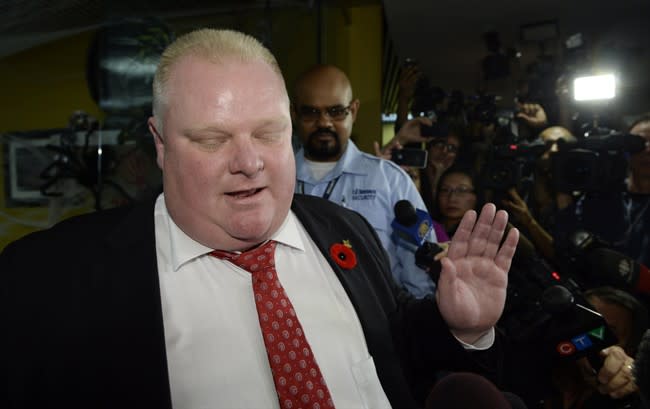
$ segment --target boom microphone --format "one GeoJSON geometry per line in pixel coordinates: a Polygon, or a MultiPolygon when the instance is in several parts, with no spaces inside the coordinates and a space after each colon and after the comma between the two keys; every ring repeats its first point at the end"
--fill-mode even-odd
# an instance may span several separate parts
{"type": "Polygon", "coordinates": [[[650,294],[650,271],[647,266],[641,264],[619,252],[605,248],[597,248],[587,253],[587,262],[589,266],[589,270],[599,282],[605,285],[610,285],[639,293],[650,294]]]}

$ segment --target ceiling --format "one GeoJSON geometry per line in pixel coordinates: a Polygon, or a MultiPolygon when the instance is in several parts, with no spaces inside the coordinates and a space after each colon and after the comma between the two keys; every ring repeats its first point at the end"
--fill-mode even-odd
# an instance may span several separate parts
{"type": "Polygon", "coordinates": [[[268,6],[275,7],[295,7],[308,8],[314,5],[314,0],[185,0],[181,1],[173,0],[46,0],[0,0],[0,58],[33,46],[97,27],[120,18],[148,17],[153,16],[164,19],[185,18],[199,16],[234,13],[252,9],[263,9],[268,6]]]}
{"type": "Polygon", "coordinates": [[[433,83],[440,82],[450,88],[474,88],[480,77],[480,61],[487,53],[481,34],[493,30],[500,33],[503,48],[519,51],[522,56],[513,62],[523,71],[527,63],[536,59],[540,54],[540,43],[522,41],[520,26],[546,21],[554,21],[558,29],[558,35],[555,40],[545,42],[545,53],[561,56],[564,41],[569,35],[581,32],[586,45],[591,49],[590,56],[593,67],[601,65],[614,65],[616,69],[623,72],[622,85],[633,88],[643,88],[650,94],[650,27],[648,20],[650,13],[650,1],[646,0],[547,0],[541,1],[523,0],[429,0],[383,0],[388,29],[398,55],[402,60],[408,57],[419,60],[423,70],[430,78],[433,83]]]}
{"type": "MultiPolygon", "coordinates": [[[[396,54],[401,59],[408,57],[419,60],[424,72],[436,83],[444,84],[446,88],[474,88],[480,75],[480,60],[487,53],[480,36],[486,31],[495,30],[500,33],[503,46],[521,52],[521,58],[517,60],[522,67],[540,54],[539,44],[522,42],[520,29],[521,25],[550,20],[556,22],[559,32],[556,40],[547,45],[547,51],[561,45],[566,36],[581,31],[587,43],[596,50],[596,56],[609,55],[618,50],[629,59],[620,62],[626,73],[624,81],[628,87],[648,89],[650,78],[650,27],[647,23],[650,12],[650,1],[646,0],[543,0],[383,0],[388,31],[396,54]]],[[[0,0],[0,57],[49,41],[99,26],[119,17],[141,17],[154,15],[166,19],[239,12],[249,9],[262,9],[266,7],[299,7],[307,10],[318,6],[319,0],[185,0],[181,2],[173,0],[0,0]]],[[[327,4],[342,6],[364,3],[363,1],[321,0],[327,4]]],[[[380,3],[369,0],[365,3],[380,3]]]]}

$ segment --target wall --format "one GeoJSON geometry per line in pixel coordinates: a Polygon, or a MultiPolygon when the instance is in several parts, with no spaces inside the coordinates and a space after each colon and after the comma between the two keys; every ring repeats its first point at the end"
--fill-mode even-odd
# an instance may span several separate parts
{"type": "Polygon", "coordinates": [[[337,65],[347,73],[351,82],[355,96],[360,99],[361,104],[359,113],[353,132],[353,139],[361,149],[367,152],[373,152],[373,141],[381,141],[382,135],[381,116],[382,44],[382,7],[373,5],[342,10],[334,8],[329,10],[326,28],[327,36],[326,50],[328,59],[324,62],[331,62],[337,65]]]}
{"type": "MultiPolygon", "coordinates": [[[[101,120],[105,117],[90,96],[85,75],[87,50],[94,33],[87,32],[27,50],[0,60],[0,133],[65,127],[71,114],[76,110],[83,110],[101,120]]],[[[382,9],[378,2],[366,1],[352,7],[328,6],[324,8],[322,17],[323,37],[322,62],[335,64],[347,72],[353,85],[355,96],[361,100],[361,110],[352,136],[361,149],[371,152],[373,141],[381,138],[380,104],[381,90],[382,26],[382,9]]],[[[289,87],[301,71],[318,62],[317,31],[317,16],[314,10],[301,9],[274,10],[270,15],[260,11],[213,16],[204,16],[168,22],[178,34],[203,26],[235,28],[255,35],[269,36],[270,46],[282,68],[289,87]]],[[[71,215],[92,211],[92,199],[61,207],[61,202],[51,201],[50,206],[7,208],[4,194],[0,194],[0,250],[10,242],[30,232],[50,225],[71,215]]],[[[0,193],[5,191],[4,153],[0,157],[0,193]]]]}
{"type": "MultiPolygon", "coordinates": [[[[59,128],[65,127],[72,112],[81,109],[101,120],[103,115],[90,96],[86,81],[86,49],[93,36],[93,32],[86,32],[6,57],[0,61],[0,135],[7,132],[59,128]]],[[[57,202],[52,202],[50,208],[42,207],[29,207],[7,208],[5,198],[5,146],[2,146],[2,153],[0,157],[0,219],[0,250],[12,240],[71,215],[85,212],[92,208],[87,202],[62,209],[57,202]]]]}

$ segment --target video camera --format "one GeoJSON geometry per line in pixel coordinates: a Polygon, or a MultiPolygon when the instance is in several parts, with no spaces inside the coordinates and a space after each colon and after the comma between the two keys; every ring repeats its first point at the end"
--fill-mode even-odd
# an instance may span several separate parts
{"type": "Polygon", "coordinates": [[[628,155],[643,150],[646,142],[639,136],[628,134],[608,132],[609,133],[594,134],[575,142],[558,141],[558,151],[551,156],[553,180],[554,187],[559,191],[564,192],[580,191],[587,192],[619,192],[625,189],[624,181],[627,175],[628,155]]]}
{"type": "Polygon", "coordinates": [[[472,113],[471,118],[475,121],[479,122],[484,125],[495,124],[496,142],[500,141],[504,142],[514,139],[518,139],[518,127],[515,118],[517,113],[516,109],[499,108],[497,104],[497,95],[479,95],[477,103],[474,107],[472,113]]]}
{"type": "Polygon", "coordinates": [[[543,144],[522,142],[518,134],[518,128],[516,120],[516,110],[497,108],[496,97],[491,95],[480,96],[478,103],[474,108],[472,118],[485,126],[494,125],[494,134],[479,143],[473,145],[476,153],[483,156],[484,164],[481,169],[482,181],[482,186],[486,189],[502,192],[511,187],[516,187],[521,190],[521,184],[523,180],[532,176],[534,160],[545,151],[543,144]]]}
{"type": "Polygon", "coordinates": [[[554,362],[561,362],[586,357],[590,358],[592,365],[598,366],[598,351],[616,343],[617,339],[601,315],[585,300],[577,283],[569,276],[561,275],[555,271],[540,257],[526,257],[526,261],[513,266],[509,275],[506,303],[501,319],[497,325],[503,330],[516,348],[533,351],[538,355],[531,359],[547,366],[554,362]]]}
{"type": "Polygon", "coordinates": [[[539,142],[527,143],[515,143],[516,139],[511,139],[490,146],[485,165],[481,171],[482,177],[482,184],[484,188],[501,192],[506,190],[511,187],[516,187],[521,191],[523,181],[532,177],[534,169],[534,162],[545,150],[545,145],[539,142]]]}

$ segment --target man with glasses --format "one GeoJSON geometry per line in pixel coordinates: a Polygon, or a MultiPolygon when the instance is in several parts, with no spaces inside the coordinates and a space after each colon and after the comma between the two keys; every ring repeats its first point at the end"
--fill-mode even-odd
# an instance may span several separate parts
{"type": "MultiPolygon", "coordinates": [[[[324,198],[361,213],[375,229],[389,255],[393,274],[399,284],[418,298],[433,294],[436,286],[426,272],[415,265],[415,246],[395,237],[391,224],[394,218],[393,206],[400,200],[409,200],[417,209],[427,209],[409,175],[394,163],[360,151],[350,138],[353,125],[358,113],[360,102],[354,97],[350,83],[345,73],[336,67],[329,65],[320,65],[311,68],[300,76],[295,85],[292,112],[295,128],[304,146],[296,153],[297,178],[296,192],[324,198]]],[[[436,241],[435,233],[431,232],[428,238],[432,241],[436,241]]]]}

